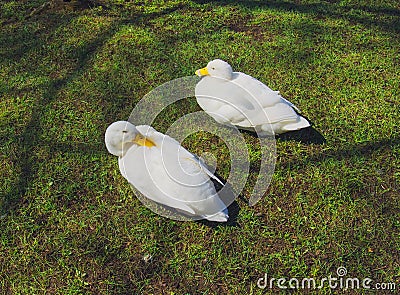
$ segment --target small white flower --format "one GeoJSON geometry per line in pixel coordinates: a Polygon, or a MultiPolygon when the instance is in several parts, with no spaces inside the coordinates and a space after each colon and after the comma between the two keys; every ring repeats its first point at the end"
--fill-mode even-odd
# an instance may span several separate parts
{"type": "Polygon", "coordinates": [[[151,261],[153,257],[151,254],[146,254],[143,256],[143,260],[147,263],[151,261]]]}

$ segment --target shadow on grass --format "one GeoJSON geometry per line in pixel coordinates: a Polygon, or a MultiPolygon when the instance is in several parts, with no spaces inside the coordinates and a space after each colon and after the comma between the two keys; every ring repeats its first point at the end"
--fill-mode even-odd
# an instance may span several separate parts
{"type": "Polygon", "coordinates": [[[323,153],[313,155],[309,157],[304,161],[300,160],[295,160],[282,163],[283,167],[290,167],[294,165],[301,167],[305,167],[311,162],[316,163],[323,162],[329,159],[334,159],[338,160],[349,159],[356,157],[364,156],[369,157],[374,153],[378,152],[379,150],[390,149],[400,145],[400,138],[393,138],[391,139],[383,139],[371,142],[352,145],[342,149],[333,150],[329,150],[323,153]]]}
{"type": "MultiPolygon", "coordinates": [[[[322,144],[326,143],[326,140],[324,136],[317,130],[314,127],[310,126],[311,127],[304,128],[299,130],[291,131],[285,133],[279,134],[276,135],[275,138],[284,141],[296,141],[305,144],[322,144]]],[[[255,138],[257,138],[257,134],[255,132],[248,130],[240,130],[240,132],[248,134],[255,138]]]]}
{"type": "Polygon", "coordinates": [[[365,25],[367,27],[379,27],[380,29],[398,34],[400,33],[400,9],[395,8],[383,7],[379,5],[374,6],[360,5],[338,5],[339,1],[329,1],[314,3],[299,3],[299,1],[279,1],[275,0],[263,1],[235,1],[231,0],[213,1],[196,0],[194,1],[200,4],[205,4],[209,3],[215,5],[237,5],[251,9],[257,8],[272,9],[283,11],[296,11],[301,13],[310,14],[320,17],[327,17],[331,18],[344,19],[354,23],[365,25]]]}
{"type": "Polygon", "coordinates": [[[324,136],[317,130],[313,127],[311,126],[306,128],[294,131],[287,132],[279,135],[277,135],[277,138],[283,141],[296,141],[300,142],[304,144],[322,144],[326,143],[326,140],[324,136]]]}
{"type": "Polygon", "coordinates": [[[197,221],[199,223],[211,228],[223,227],[225,226],[236,227],[240,227],[238,223],[237,222],[238,215],[240,210],[240,207],[237,201],[233,201],[228,207],[228,211],[229,217],[228,221],[223,223],[205,220],[205,219],[197,221]]]}
{"type": "MultiPolygon", "coordinates": [[[[32,113],[31,119],[28,123],[24,131],[20,136],[20,143],[18,148],[17,163],[21,171],[18,182],[13,185],[13,189],[5,198],[5,203],[2,210],[7,211],[11,209],[16,205],[19,200],[20,196],[24,195],[29,185],[36,176],[37,172],[34,164],[39,161],[35,156],[33,152],[36,145],[42,145],[42,143],[39,139],[42,132],[40,124],[40,118],[43,113],[41,111],[45,106],[53,101],[58,91],[76,76],[81,71],[77,70],[75,74],[66,79],[58,80],[53,81],[48,87],[48,90],[41,101],[37,104],[32,113]]],[[[57,143],[52,145],[54,153],[58,148],[61,151],[66,149],[67,147],[57,143]]],[[[80,67],[84,65],[84,61],[78,66],[80,67]]],[[[68,148],[73,148],[73,145],[69,145],[68,148]]],[[[79,147],[74,147],[75,151],[79,147]]]]}
{"type": "MultiPolygon", "coordinates": [[[[33,180],[37,175],[36,163],[40,160],[35,155],[34,151],[36,146],[45,144],[40,139],[43,132],[40,122],[47,106],[53,102],[61,90],[70,82],[78,78],[87,70],[89,61],[94,57],[98,49],[102,47],[123,25],[130,24],[143,24],[156,17],[170,13],[183,7],[179,4],[178,6],[151,13],[137,15],[132,18],[126,18],[118,19],[111,24],[109,29],[98,35],[94,40],[78,51],[74,69],[64,78],[51,80],[46,86],[42,97],[37,100],[32,110],[32,114],[24,129],[19,136],[17,151],[14,161],[17,167],[14,169],[21,171],[17,182],[12,184],[12,189],[5,195],[3,203],[1,205],[0,212],[5,213],[15,208],[33,180]]],[[[41,48],[47,44],[46,38],[54,32],[60,27],[70,22],[75,17],[72,15],[60,15],[56,13],[45,14],[36,17],[35,23],[44,22],[49,23],[42,35],[26,34],[26,23],[22,26],[21,30],[15,30],[16,34],[2,34],[1,40],[6,40],[7,45],[20,44],[12,50],[3,49],[0,53],[1,60],[7,60],[17,63],[26,54],[35,50],[40,51],[41,48]]],[[[93,152],[92,145],[83,143],[73,144],[54,143],[46,146],[52,147],[52,152],[62,151],[93,152]]],[[[94,150],[99,153],[100,149],[97,145],[94,150]]]]}

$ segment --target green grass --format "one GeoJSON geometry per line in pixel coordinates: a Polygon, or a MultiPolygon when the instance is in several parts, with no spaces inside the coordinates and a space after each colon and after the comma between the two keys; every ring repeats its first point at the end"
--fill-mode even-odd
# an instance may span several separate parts
{"type": "MultiPolygon", "coordinates": [[[[280,290],[258,289],[257,280],[267,272],[270,277],[322,278],[335,275],[338,267],[345,266],[350,277],[371,278],[376,282],[395,282],[400,289],[400,132],[398,127],[400,120],[400,7],[397,1],[290,1],[102,1],[106,6],[86,7],[60,3],[39,10],[46,1],[0,1],[0,175],[3,180],[0,185],[0,294],[275,294],[280,290]],[[139,100],[155,87],[173,79],[191,75],[210,60],[218,57],[229,61],[234,69],[245,72],[261,80],[297,105],[326,139],[325,144],[307,144],[294,140],[277,139],[277,161],[274,176],[265,196],[255,207],[249,207],[240,200],[237,226],[220,226],[215,228],[196,222],[177,222],[158,216],[141,204],[119,172],[116,158],[107,153],[103,141],[105,129],[113,121],[126,119],[139,100]]],[[[226,177],[229,167],[224,160],[229,158],[226,147],[206,132],[188,137],[184,144],[194,153],[212,152],[218,162],[217,172],[226,177]]],[[[183,114],[200,110],[193,98],[170,106],[155,120],[154,127],[163,132],[183,114]]],[[[260,159],[257,141],[251,134],[245,133],[252,165],[257,166],[260,159]]],[[[242,195],[248,199],[257,174],[253,171],[242,195]]],[[[333,290],[326,287],[320,293],[329,295],[333,290]]]]}

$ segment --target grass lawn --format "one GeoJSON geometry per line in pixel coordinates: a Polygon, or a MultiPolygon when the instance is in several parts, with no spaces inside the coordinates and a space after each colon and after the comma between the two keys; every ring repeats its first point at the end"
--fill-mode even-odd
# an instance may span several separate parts
{"type": "MultiPolygon", "coordinates": [[[[348,278],[372,278],[371,288],[377,283],[395,283],[400,288],[400,7],[399,1],[340,0],[200,1],[179,0],[169,1],[96,1],[103,5],[87,5],[44,0],[4,1],[0,2],[0,236],[0,294],[275,294],[280,291],[275,280],[273,288],[260,289],[256,282],[267,273],[269,278],[312,278],[337,277],[337,268],[346,266],[348,278]],[[155,87],[176,78],[188,76],[214,58],[220,58],[229,62],[233,68],[256,77],[297,105],[327,141],[323,144],[303,142],[283,136],[276,140],[277,158],[275,172],[265,196],[253,207],[238,199],[240,209],[235,226],[211,227],[199,222],[180,222],[163,218],[143,206],[119,172],[117,158],[108,153],[103,142],[104,131],[112,121],[126,120],[138,101],[155,87]]],[[[188,138],[183,144],[193,153],[210,152],[219,160],[216,172],[226,177],[228,152],[211,134],[202,132],[188,138]]],[[[194,98],[190,98],[168,107],[152,126],[163,132],[182,115],[200,110],[194,98]]],[[[256,139],[251,133],[242,133],[249,145],[252,164],[259,164],[260,154],[256,139]]],[[[242,195],[248,199],[257,173],[253,171],[242,195]]],[[[328,294],[336,292],[325,284],[318,294],[328,294]]],[[[299,288],[291,293],[300,294],[309,291],[299,288]]],[[[361,294],[367,291],[359,289],[347,293],[361,294]]]]}

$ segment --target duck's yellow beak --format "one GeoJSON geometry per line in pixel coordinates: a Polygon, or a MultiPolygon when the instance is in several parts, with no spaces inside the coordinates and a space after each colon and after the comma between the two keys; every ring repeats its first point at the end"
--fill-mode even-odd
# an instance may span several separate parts
{"type": "Polygon", "coordinates": [[[199,76],[199,77],[209,75],[209,73],[206,67],[205,68],[199,69],[194,73],[199,76]]]}
{"type": "Polygon", "coordinates": [[[149,139],[148,139],[141,134],[137,134],[133,141],[135,143],[141,146],[151,147],[156,146],[154,142],[149,139]]]}

